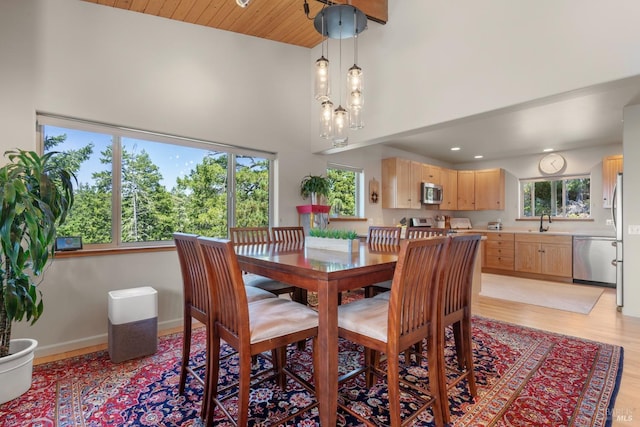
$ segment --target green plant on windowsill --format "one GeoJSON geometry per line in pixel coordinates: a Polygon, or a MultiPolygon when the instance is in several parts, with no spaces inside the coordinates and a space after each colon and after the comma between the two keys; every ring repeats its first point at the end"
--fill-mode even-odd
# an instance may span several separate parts
{"type": "Polygon", "coordinates": [[[338,239],[353,240],[358,238],[357,232],[348,230],[324,229],[312,229],[309,232],[310,237],[330,238],[338,239]]]}

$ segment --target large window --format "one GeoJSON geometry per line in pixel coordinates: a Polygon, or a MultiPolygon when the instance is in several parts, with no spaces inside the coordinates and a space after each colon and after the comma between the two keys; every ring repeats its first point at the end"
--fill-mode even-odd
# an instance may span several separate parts
{"type": "Polygon", "coordinates": [[[66,223],[58,229],[58,235],[81,236],[85,244],[116,246],[168,241],[172,241],[172,233],[178,231],[216,237],[227,237],[229,226],[269,226],[271,213],[272,154],[251,152],[206,142],[48,116],[38,116],[44,152],[57,151],[66,154],[62,160],[67,168],[74,172],[79,182],[75,190],[75,204],[66,223]]]}
{"type": "Polygon", "coordinates": [[[364,208],[363,193],[363,174],[362,169],[336,164],[329,164],[327,170],[327,175],[331,182],[331,190],[328,199],[329,204],[331,207],[331,214],[335,216],[362,217],[364,208]]]}
{"type": "Polygon", "coordinates": [[[559,177],[551,179],[536,179],[520,180],[521,218],[535,217],[545,214],[558,218],[581,219],[590,217],[590,176],[574,176],[572,177],[559,177]]]}

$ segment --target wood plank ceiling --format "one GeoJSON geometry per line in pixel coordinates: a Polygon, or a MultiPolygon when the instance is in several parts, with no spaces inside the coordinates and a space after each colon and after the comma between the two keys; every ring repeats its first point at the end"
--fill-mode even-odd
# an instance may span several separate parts
{"type": "Polygon", "coordinates": [[[307,0],[310,9],[309,18],[305,15],[304,8],[305,0],[251,0],[246,8],[239,7],[234,0],[83,0],[88,2],[162,17],[258,37],[309,48],[321,43],[320,35],[313,26],[313,19],[326,3],[348,3],[362,10],[371,20],[385,24],[388,16],[388,0],[339,0],[331,2],[327,0],[307,0]]]}

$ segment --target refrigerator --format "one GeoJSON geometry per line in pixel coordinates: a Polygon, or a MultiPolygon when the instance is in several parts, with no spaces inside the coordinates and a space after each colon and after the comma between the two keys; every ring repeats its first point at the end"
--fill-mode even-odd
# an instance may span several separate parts
{"type": "Polygon", "coordinates": [[[618,312],[622,309],[624,302],[623,264],[623,211],[622,206],[623,200],[622,196],[623,192],[623,173],[618,173],[616,180],[616,184],[614,188],[614,193],[612,203],[612,217],[616,235],[614,245],[616,248],[616,257],[611,263],[616,266],[616,301],[618,312]]]}

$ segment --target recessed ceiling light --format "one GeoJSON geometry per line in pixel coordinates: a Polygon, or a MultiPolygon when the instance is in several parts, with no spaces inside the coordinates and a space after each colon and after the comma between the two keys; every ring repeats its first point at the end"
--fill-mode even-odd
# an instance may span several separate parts
{"type": "Polygon", "coordinates": [[[554,150],[553,148],[547,148],[543,149],[543,152],[550,152],[554,150]]]}
{"type": "Polygon", "coordinates": [[[460,151],[461,148],[459,147],[453,147],[452,146],[451,151],[460,151]]]}
{"type": "Polygon", "coordinates": [[[479,159],[483,158],[483,155],[475,155],[474,157],[475,159],[479,159]]]}

